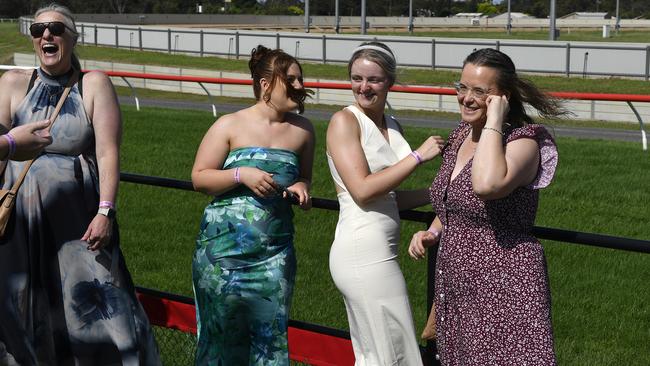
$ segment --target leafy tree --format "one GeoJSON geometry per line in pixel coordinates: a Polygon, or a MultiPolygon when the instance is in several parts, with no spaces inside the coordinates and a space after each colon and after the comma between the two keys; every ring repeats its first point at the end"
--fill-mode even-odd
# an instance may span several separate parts
{"type": "Polygon", "coordinates": [[[477,12],[487,15],[489,15],[496,14],[498,10],[497,7],[490,2],[488,1],[484,1],[486,2],[479,3],[477,7],[477,12]]]}

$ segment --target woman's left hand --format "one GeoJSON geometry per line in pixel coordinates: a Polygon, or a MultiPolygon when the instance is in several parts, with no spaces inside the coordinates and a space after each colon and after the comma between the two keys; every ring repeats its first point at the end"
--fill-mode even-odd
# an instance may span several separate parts
{"type": "MultiPolygon", "coordinates": [[[[294,184],[286,188],[287,191],[295,195],[301,209],[305,210],[309,210],[311,207],[311,197],[309,193],[309,189],[307,183],[303,181],[299,181],[294,184]]],[[[283,192],[283,197],[287,198],[288,192],[283,192]]]]}
{"type": "Polygon", "coordinates": [[[81,240],[88,242],[88,249],[94,251],[99,250],[110,242],[112,231],[113,220],[101,214],[97,214],[91,222],[81,240]]]}
{"type": "Polygon", "coordinates": [[[509,103],[508,98],[504,95],[501,96],[497,95],[489,95],[486,100],[487,110],[487,121],[486,126],[497,127],[501,127],[509,111],[509,103]]]}

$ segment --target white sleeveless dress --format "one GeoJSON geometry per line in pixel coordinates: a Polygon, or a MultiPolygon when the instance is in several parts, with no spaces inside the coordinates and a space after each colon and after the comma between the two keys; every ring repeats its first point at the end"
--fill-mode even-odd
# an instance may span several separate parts
{"type": "MultiPolygon", "coordinates": [[[[361,207],[352,200],[328,153],[328,162],[334,182],[346,191],[337,194],[340,207],[339,219],[330,253],[329,264],[332,278],[344,297],[357,366],[394,365],[422,365],[404,278],[397,260],[400,237],[400,221],[394,191],[361,207]]],[[[387,141],[371,119],[355,106],[347,106],[348,110],[355,114],[361,130],[361,144],[371,172],[375,173],[395,164],[411,152],[409,145],[400,133],[397,123],[390,118],[386,118],[389,140],[387,141]]]]}

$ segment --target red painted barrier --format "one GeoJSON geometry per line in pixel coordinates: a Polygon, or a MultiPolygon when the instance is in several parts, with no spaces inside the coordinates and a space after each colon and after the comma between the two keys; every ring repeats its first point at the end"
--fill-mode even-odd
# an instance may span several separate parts
{"type": "MultiPolygon", "coordinates": [[[[288,332],[289,356],[291,360],[317,366],[343,366],[354,365],[354,356],[350,339],[348,338],[327,333],[343,332],[316,325],[296,322],[294,326],[290,324],[288,332]]],[[[152,325],[178,330],[187,333],[197,334],[196,320],[196,311],[192,299],[164,293],[154,290],[138,288],[137,296],[145,311],[152,325]]]]}

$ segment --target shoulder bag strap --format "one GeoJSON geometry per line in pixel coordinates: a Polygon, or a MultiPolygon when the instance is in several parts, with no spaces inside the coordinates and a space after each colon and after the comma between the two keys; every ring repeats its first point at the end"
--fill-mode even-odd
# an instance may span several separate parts
{"type": "MultiPolygon", "coordinates": [[[[53,113],[50,117],[50,124],[47,129],[48,133],[50,131],[64,103],[68,96],[71,89],[74,84],[79,73],[78,70],[75,70],[61,96],[57,104],[53,113]]],[[[26,162],[26,163],[19,177],[14,184],[11,190],[11,192],[15,195],[22,184],[25,177],[28,171],[32,164],[35,160],[35,158],[26,162]]]]}

